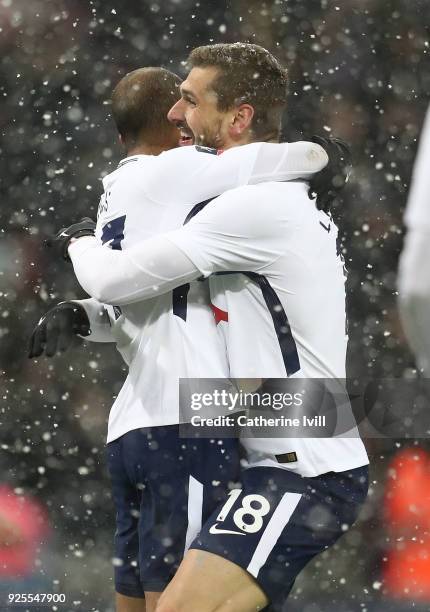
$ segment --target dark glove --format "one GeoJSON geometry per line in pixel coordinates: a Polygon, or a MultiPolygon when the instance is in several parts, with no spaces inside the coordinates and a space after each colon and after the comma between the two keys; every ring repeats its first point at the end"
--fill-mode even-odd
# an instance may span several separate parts
{"type": "Polygon", "coordinates": [[[344,187],[348,180],[351,169],[351,154],[348,145],[341,139],[333,137],[312,136],[311,141],[320,145],[326,152],[328,156],[328,164],[319,172],[313,175],[309,182],[308,196],[312,199],[316,197],[316,205],[319,210],[328,211],[332,203],[339,193],[344,187]]]}
{"type": "Polygon", "coordinates": [[[54,356],[57,352],[61,353],[68,349],[72,343],[76,335],[86,336],[90,335],[90,323],[85,310],[82,306],[74,302],[63,302],[58,304],[44,315],[42,317],[34,329],[31,336],[28,356],[31,358],[38,357],[44,353],[48,357],[54,356]]]}
{"type": "Polygon", "coordinates": [[[56,235],[49,238],[45,241],[45,245],[49,248],[53,248],[57,250],[58,254],[67,261],[71,261],[68,254],[68,247],[71,239],[86,236],[94,236],[95,234],[96,223],[92,219],[85,217],[78,222],[66,228],[62,228],[56,235]]]}

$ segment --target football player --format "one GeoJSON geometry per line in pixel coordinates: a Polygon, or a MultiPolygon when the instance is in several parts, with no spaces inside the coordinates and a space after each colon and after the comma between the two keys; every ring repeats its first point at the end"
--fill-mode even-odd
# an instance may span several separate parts
{"type": "MultiPolygon", "coordinates": [[[[76,333],[97,341],[114,341],[129,367],[128,376],[111,410],[108,431],[108,459],[117,514],[115,579],[118,611],[142,609],[145,594],[147,610],[151,610],[160,593],[172,577],[185,549],[237,473],[236,441],[227,440],[220,444],[204,440],[188,442],[178,439],[178,379],[190,377],[228,377],[224,343],[217,333],[209,302],[207,283],[195,282],[176,287],[173,292],[144,302],[133,297],[134,288],[131,284],[127,299],[105,308],[100,300],[92,299],[59,304],[42,318],[33,334],[30,356],[51,355],[66,348],[76,333]]],[[[119,82],[113,94],[112,110],[127,156],[104,181],[105,191],[100,202],[96,233],[99,244],[124,252],[154,235],[180,227],[195,206],[229,188],[249,183],[310,177],[326,165],[326,152],[315,143],[274,144],[262,143],[247,144],[251,139],[243,129],[244,116],[250,110],[245,103],[230,129],[232,145],[245,144],[218,156],[210,149],[195,147],[172,150],[179,144],[187,144],[189,138],[167,121],[167,111],[178,99],[179,78],[164,69],[148,68],[132,72],[119,82]]],[[[251,80],[254,70],[250,66],[247,78],[251,80]]]]}
{"type": "MultiPolygon", "coordinates": [[[[306,186],[300,183],[272,183],[237,188],[194,210],[194,215],[184,227],[153,237],[122,252],[104,249],[92,235],[91,224],[85,221],[59,233],[54,242],[61,252],[68,250],[78,279],[87,292],[103,301],[121,305],[169,292],[175,287],[204,276],[222,273],[211,280],[211,297],[218,309],[227,314],[222,322],[231,376],[345,378],[346,331],[343,263],[336,245],[337,230],[331,218],[308,198],[306,186]]],[[[354,521],[367,493],[367,455],[356,430],[341,438],[287,438],[242,440],[248,452],[249,467],[242,474],[242,485],[206,522],[156,608],[162,612],[182,610],[204,612],[219,610],[246,612],[262,609],[270,603],[273,609],[280,611],[298,573],[309,560],[335,542],[354,521]],[[217,589],[210,588],[216,576],[217,589]]],[[[259,47],[241,44],[208,46],[194,50],[190,58],[192,70],[181,88],[182,97],[169,116],[188,128],[201,143],[229,149],[235,145],[230,140],[231,128],[248,142],[264,136],[264,120],[276,116],[254,96],[255,88],[245,87],[242,74],[245,63],[253,65],[256,80],[266,78],[259,47]]],[[[272,56],[269,70],[280,88],[285,72],[272,56]]],[[[283,109],[286,100],[278,97],[277,113],[283,109]]],[[[265,86],[276,98],[280,89],[265,86]]]]}

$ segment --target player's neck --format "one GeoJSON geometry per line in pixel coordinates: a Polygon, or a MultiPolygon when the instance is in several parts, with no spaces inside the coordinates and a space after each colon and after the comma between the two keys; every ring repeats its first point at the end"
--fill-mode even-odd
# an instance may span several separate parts
{"type": "Polygon", "coordinates": [[[135,155],[151,155],[156,156],[169,149],[169,147],[162,145],[157,145],[139,144],[126,149],[126,154],[128,158],[135,155]]]}

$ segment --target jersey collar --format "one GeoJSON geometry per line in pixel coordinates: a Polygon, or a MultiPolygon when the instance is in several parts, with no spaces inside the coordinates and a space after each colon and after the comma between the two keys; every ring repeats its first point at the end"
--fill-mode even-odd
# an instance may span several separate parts
{"type": "Polygon", "coordinates": [[[121,160],[118,165],[117,168],[119,168],[128,163],[137,161],[141,158],[150,156],[143,154],[138,154],[136,155],[127,157],[121,160]]]}

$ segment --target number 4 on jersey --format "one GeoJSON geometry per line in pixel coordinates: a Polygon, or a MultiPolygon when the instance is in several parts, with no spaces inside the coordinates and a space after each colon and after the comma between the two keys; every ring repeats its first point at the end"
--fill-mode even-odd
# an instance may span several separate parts
{"type": "Polygon", "coordinates": [[[108,222],[102,229],[102,234],[101,238],[102,244],[109,243],[109,246],[114,250],[122,250],[121,242],[124,238],[124,229],[125,225],[126,215],[124,215],[108,222]]]}
{"type": "MultiPolygon", "coordinates": [[[[101,238],[102,244],[109,243],[109,246],[114,250],[122,250],[122,246],[121,243],[124,238],[124,232],[126,215],[113,219],[103,226],[101,238]]],[[[189,283],[173,289],[172,298],[173,314],[186,321],[187,317],[187,298],[190,287],[189,283]]],[[[118,307],[114,307],[119,311],[115,313],[117,319],[121,315],[121,311],[118,307]]]]}
{"type": "MultiPolygon", "coordinates": [[[[122,250],[121,242],[124,238],[124,231],[126,216],[125,215],[110,221],[103,226],[101,238],[102,244],[109,243],[109,246],[114,250],[122,250]]],[[[113,306],[114,315],[116,321],[121,316],[122,312],[119,306],[113,306]]]]}

